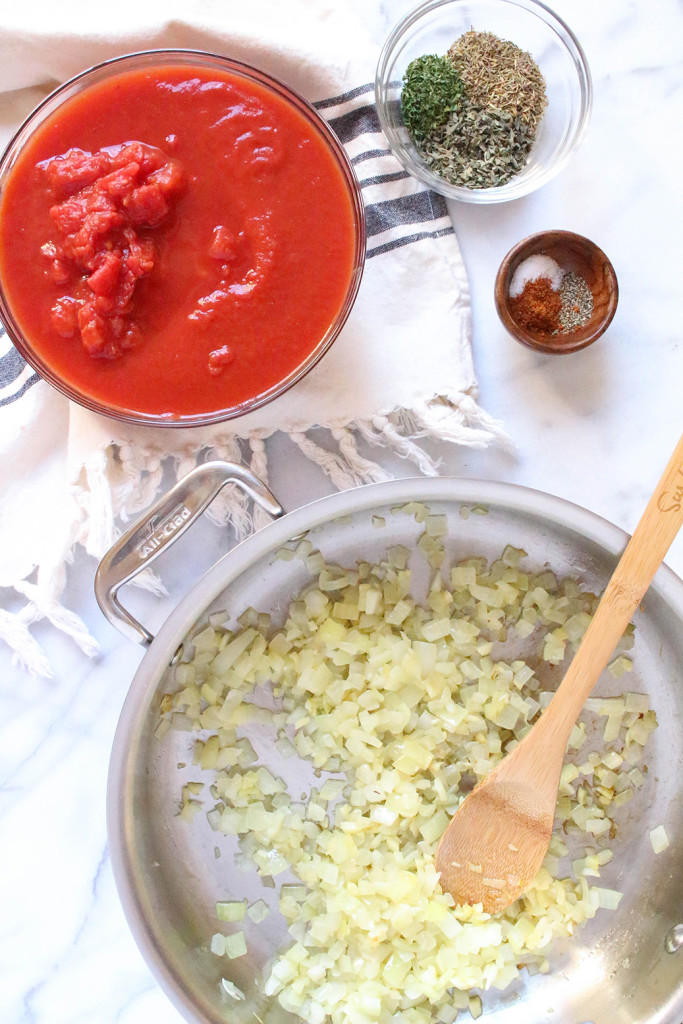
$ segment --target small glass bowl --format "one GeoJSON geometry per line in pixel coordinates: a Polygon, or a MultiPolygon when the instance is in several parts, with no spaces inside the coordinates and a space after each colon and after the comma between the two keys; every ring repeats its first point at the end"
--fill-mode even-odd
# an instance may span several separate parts
{"type": "Polygon", "coordinates": [[[406,170],[442,196],[467,202],[483,204],[513,200],[533,192],[559,173],[579,146],[586,130],[592,103],[591,77],[584,53],[575,36],[562,20],[538,0],[426,0],[407,14],[391,32],[380,54],[375,81],[376,103],[380,123],[394,154],[406,170]],[[505,185],[481,189],[453,185],[434,173],[424,161],[403,123],[400,98],[404,73],[411,61],[425,54],[445,55],[454,41],[471,28],[477,31],[489,31],[531,53],[545,79],[548,103],[525,168],[505,185]]]}
{"type": "Polygon", "coordinates": [[[337,314],[312,351],[285,377],[267,390],[236,405],[205,412],[175,414],[171,412],[161,414],[109,404],[61,376],[32,346],[13,314],[11,300],[0,279],[0,317],[14,346],[39,375],[68,398],[86,408],[121,421],[154,426],[183,427],[208,425],[239,417],[274,400],[302,379],[320,360],[340,333],[354,305],[363,273],[366,248],[365,214],[360,185],[344,149],[332,129],[310,103],[279,80],[250,65],[214,53],[185,49],[157,49],[129,54],[103,62],[86,70],[58,87],[37,106],[17,131],[0,158],[0,200],[16,161],[35,131],[67,101],[89,87],[118,74],[148,67],[193,66],[224,71],[275,93],[297,110],[326,144],[344,180],[351,201],[354,226],[353,263],[344,300],[337,314]]]}

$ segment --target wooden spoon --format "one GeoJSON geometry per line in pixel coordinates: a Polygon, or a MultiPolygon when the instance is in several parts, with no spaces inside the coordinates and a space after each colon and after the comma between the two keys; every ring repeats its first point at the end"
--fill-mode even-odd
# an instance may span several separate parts
{"type": "Polygon", "coordinates": [[[442,889],[451,893],[457,903],[482,904],[486,912],[494,913],[514,902],[533,881],[545,856],[551,836],[559,781],[569,735],[585,702],[641,600],[683,522],[683,440],[682,436],[605,590],[586,633],[553,700],[523,740],[477,786],[462,803],[443,834],[435,856],[442,889]]]}

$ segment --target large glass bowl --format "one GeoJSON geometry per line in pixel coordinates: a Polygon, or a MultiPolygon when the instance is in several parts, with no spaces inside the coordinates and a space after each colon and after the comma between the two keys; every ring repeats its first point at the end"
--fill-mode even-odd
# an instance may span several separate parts
{"type": "MultiPolygon", "coordinates": [[[[25,146],[47,119],[52,118],[62,105],[81,92],[117,74],[152,67],[181,65],[225,72],[272,92],[294,108],[308,124],[312,134],[322,139],[341,175],[350,199],[354,229],[352,265],[343,302],[311,352],[282,379],[273,386],[241,403],[194,414],[160,414],[107,402],[91,394],[84,388],[67,380],[40,354],[22,329],[13,308],[12,299],[0,276],[0,317],[15,347],[38,374],[70,399],[91,410],[127,422],[180,427],[205,425],[238,417],[266,404],[281,395],[303,378],[328,350],[341,331],[352,309],[360,284],[364,265],[366,242],[364,210],[360,188],[354,171],[338,138],[314,107],[283,83],[256,68],[220,55],[194,50],[158,49],[123,56],[92,67],[57,88],[32,112],[11,140],[0,160],[0,206],[13,169],[25,146]]],[[[277,304],[272,314],[277,318],[277,304]]]]}
{"type": "Polygon", "coordinates": [[[426,0],[411,11],[395,26],[382,49],[376,73],[376,103],[380,123],[395,156],[411,174],[445,197],[473,203],[493,203],[520,198],[545,184],[564,167],[578,147],[586,131],[592,100],[592,87],[589,69],[581,46],[567,25],[545,5],[534,0],[426,0]],[[430,169],[418,151],[403,122],[400,99],[403,77],[411,60],[426,54],[445,55],[454,41],[471,28],[480,32],[489,31],[529,52],[545,78],[548,104],[524,169],[505,185],[483,189],[467,188],[451,184],[430,169]]]}

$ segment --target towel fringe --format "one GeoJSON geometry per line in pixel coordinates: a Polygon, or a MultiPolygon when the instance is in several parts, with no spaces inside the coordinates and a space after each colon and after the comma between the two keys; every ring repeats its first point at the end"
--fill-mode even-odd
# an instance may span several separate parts
{"type": "Polygon", "coordinates": [[[18,664],[35,676],[46,678],[52,677],[52,673],[48,659],[40,646],[30,632],[28,627],[23,620],[24,616],[23,611],[15,614],[0,609],[0,639],[14,652],[13,663],[18,664]]]}
{"type": "MultiPolygon", "coordinates": [[[[269,481],[268,476],[268,466],[266,449],[264,439],[260,437],[251,437],[249,443],[251,454],[249,468],[264,484],[268,485],[269,481]]],[[[263,508],[256,504],[253,505],[253,527],[255,531],[260,529],[271,521],[271,518],[263,508]]]]}
{"type": "MultiPolygon", "coordinates": [[[[82,467],[72,487],[73,517],[66,530],[62,556],[55,565],[39,567],[36,582],[17,581],[14,588],[27,602],[16,614],[0,610],[0,639],[13,650],[16,662],[36,676],[51,676],[49,660],[29,629],[42,618],[73,639],[90,658],[98,652],[98,645],[81,619],[60,602],[66,579],[66,567],[78,545],[99,561],[120,535],[123,527],[152,505],[164,488],[165,477],[176,480],[200,463],[213,459],[248,463],[254,473],[268,483],[267,437],[263,434],[243,438],[228,433],[208,446],[187,445],[171,455],[158,445],[110,445],[94,453],[82,467]]],[[[439,464],[419,443],[424,438],[480,448],[495,442],[511,451],[512,445],[500,423],[483,412],[471,395],[441,395],[428,402],[416,402],[414,407],[355,421],[345,426],[315,429],[316,438],[327,435],[327,448],[311,437],[313,430],[290,433],[291,440],[310,461],[320,467],[339,491],[393,478],[391,473],[359,452],[358,439],[414,463],[425,476],[438,476],[439,464]]],[[[231,527],[239,541],[269,521],[268,515],[235,486],[225,486],[206,513],[216,525],[231,527]]],[[[159,596],[167,593],[158,577],[148,568],[136,578],[135,584],[159,596]]]]}
{"type": "Polygon", "coordinates": [[[290,434],[291,439],[308,459],[315,464],[320,466],[338,490],[345,490],[353,488],[363,483],[363,479],[353,464],[346,461],[341,453],[337,454],[321,447],[312,440],[307,434],[301,432],[290,434]]]}

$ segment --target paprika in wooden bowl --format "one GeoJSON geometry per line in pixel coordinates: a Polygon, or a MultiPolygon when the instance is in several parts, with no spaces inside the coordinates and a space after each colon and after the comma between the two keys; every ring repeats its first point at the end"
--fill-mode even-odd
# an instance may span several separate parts
{"type": "Polygon", "coordinates": [[[52,93],[26,120],[0,160],[0,315],[15,346],[37,372],[75,402],[118,419],[155,425],[192,426],[232,419],[272,400],[301,379],[330,347],[349,315],[361,280],[365,251],[364,212],[357,179],[339,141],[315,109],[281,82],[252,67],[218,55],[188,50],[156,50],[121,57],[87,70],[52,93]]]}
{"type": "Polygon", "coordinates": [[[586,348],[603,334],[613,319],[618,304],[618,284],[614,268],[605,253],[594,243],[583,236],[565,230],[548,230],[527,237],[514,246],[502,261],[496,277],[494,294],[497,311],[504,326],[517,341],[538,351],[553,354],[564,354],[586,348]]]}

